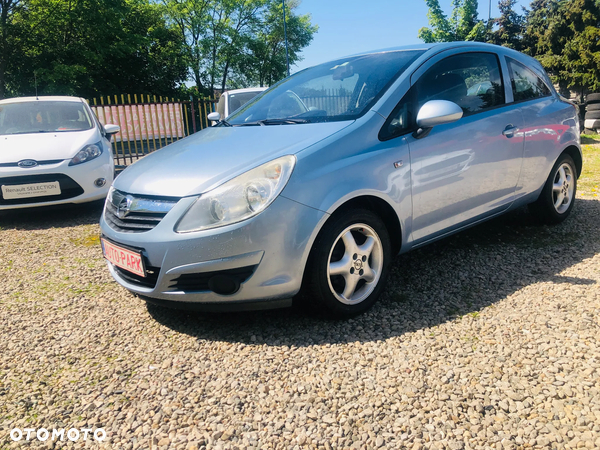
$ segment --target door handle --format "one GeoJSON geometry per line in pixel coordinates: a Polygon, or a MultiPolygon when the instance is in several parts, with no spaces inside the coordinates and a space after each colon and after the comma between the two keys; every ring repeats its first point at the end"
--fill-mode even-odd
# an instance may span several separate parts
{"type": "Polygon", "coordinates": [[[512,138],[514,135],[518,130],[519,129],[511,124],[510,124],[508,125],[507,125],[502,133],[502,134],[508,138],[512,138]]]}

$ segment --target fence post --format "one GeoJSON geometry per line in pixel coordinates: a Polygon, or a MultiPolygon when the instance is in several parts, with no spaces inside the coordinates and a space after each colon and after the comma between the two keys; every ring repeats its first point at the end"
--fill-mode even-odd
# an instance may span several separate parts
{"type": "Polygon", "coordinates": [[[196,133],[197,131],[196,127],[195,114],[194,103],[193,98],[190,94],[191,115],[191,119],[193,127],[193,133],[196,133]]]}
{"type": "Polygon", "coordinates": [[[180,100],[179,100],[181,107],[182,113],[185,117],[184,138],[186,135],[186,131],[188,137],[190,134],[189,123],[188,119],[187,106],[185,103],[180,100]]]}

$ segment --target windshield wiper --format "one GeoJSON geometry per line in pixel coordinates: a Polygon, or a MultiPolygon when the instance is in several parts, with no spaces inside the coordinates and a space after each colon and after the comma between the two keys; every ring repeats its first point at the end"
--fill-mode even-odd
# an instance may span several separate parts
{"type": "Polygon", "coordinates": [[[232,125],[224,119],[220,119],[215,126],[222,126],[229,127],[234,126],[232,125]]]}
{"type": "Polygon", "coordinates": [[[21,131],[9,133],[3,133],[3,135],[15,135],[28,134],[47,133],[52,133],[56,131],[40,130],[29,130],[27,131],[21,131]]]}
{"type": "Polygon", "coordinates": [[[236,126],[261,126],[274,125],[291,124],[295,124],[310,123],[310,120],[301,118],[277,118],[275,119],[269,119],[257,120],[257,121],[233,125],[236,126]]]}

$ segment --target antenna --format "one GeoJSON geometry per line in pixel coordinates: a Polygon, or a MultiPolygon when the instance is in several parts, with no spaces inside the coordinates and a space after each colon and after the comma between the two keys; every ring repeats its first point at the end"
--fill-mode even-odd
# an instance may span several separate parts
{"type": "Polygon", "coordinates": [[[37,85],[37,80],[36,73],[34,70],[34,80],[36,96],[36,100],[39,100],[38,96],[37,85]]]}

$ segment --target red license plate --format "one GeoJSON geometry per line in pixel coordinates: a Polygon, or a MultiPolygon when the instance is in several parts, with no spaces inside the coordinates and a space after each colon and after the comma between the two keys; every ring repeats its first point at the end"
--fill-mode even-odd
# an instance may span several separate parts
{"type": "Polygon", "coordinates": [[[109,242],[104,239],[101,240],[104,257],[114,265],[140,276],[146,277],[144,264],[140,253],[125,249],[109,242]]]}

